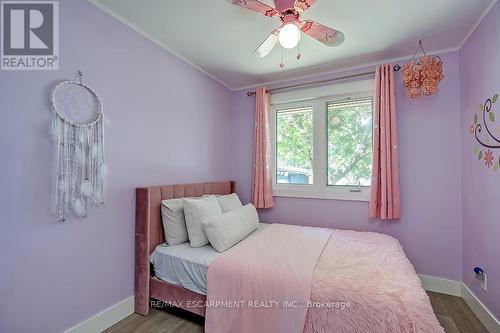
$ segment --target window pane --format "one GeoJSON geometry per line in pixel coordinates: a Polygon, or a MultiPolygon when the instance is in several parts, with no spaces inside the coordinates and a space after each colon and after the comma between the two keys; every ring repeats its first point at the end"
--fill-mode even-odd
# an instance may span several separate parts
{"type": "Polygon", "coordinates": [[[372,99],[365,99],[332,103],[327,103],[328,155],[328,185],[341,185],[370,186],[371,182],[372,154],[372,99]]]}
{"type": "Polygon", "coordinates": [[[313,152],[313,116],[312,107],[306,107],[304,108],[285,109],[277,111],[277,121],[276,163],[277,161],[276,179],[277,183],[286,184],[312,184],[313,180],[312,170],[313,152]]]}

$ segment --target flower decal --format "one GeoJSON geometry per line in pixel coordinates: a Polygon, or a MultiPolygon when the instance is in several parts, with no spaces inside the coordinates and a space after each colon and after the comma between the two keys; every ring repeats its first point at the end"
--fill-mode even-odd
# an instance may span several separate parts
{"type": "Polygon", "coordinates": [[[489,169],[493,165],[494,155],[493,157],[493,153],[490,148],[486,152],[484,158],[485,164],[489,169]]]}
{"type": "Polygon", "coordinates": [[[500,94],[497,94],[490,98],[487,98],[485,102],[480,105],[481,114],[476,113],[474,114],[472,123],[468,130],[472,134],[479,145],[474,148],[474,154],[478,161],[483,162],[486,167],[494,172],[498,171],[500,168],[500,161],[499,154],[495,157],[494,153],[496,149],[500,149],[500,127],[498,127],[497,117],[495,115],[497,104],[500,100],[500,94]]]}

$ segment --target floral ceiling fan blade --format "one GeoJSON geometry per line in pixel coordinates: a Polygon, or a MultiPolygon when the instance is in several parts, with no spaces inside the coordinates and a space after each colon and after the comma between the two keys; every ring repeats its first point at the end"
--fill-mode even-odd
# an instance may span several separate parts
{"type": "Polygon", "coordinates": [[[343,33],[318,23],[310,20],[304,21],[298,21],[296,23],[301,31],[313,38],[330,47],[339,46],[344,42],[345,38],[343,33]]]}
{"type": "Polygon", "coordinates": [[[299,12],[302,12],[310,8],[311,6],[315,4],[316,0],[295,0],[294,8],[299,12]]]}
{"type": "Polygon", "coordinates": [[[276,9],[256,0],[225,0],[228,2],[234,5],[236,5],[243,8],[260,13],[266,16],[271,17],[277,16],[279,13],[276,9]]]}
{"type": "Polygon", "coordinates": [[[274,30],[259,46],[253,53],[254,55],[262,58],[269,54],[271,50],[272,50],[279,39],[279,35],[281,28],[281,27],[274,30]]]}

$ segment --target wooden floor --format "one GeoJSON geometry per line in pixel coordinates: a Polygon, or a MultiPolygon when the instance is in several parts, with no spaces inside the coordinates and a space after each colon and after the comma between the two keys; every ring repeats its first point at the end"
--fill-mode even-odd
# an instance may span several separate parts
{"type": "Polygon", "coordinates": [[[431,303],[437,318],[447,333],[477,333],[481,332],[488,333],[488,331],[478,319],[462,298],[433,292],[427,292],[431,301],[431,303]]]}
{"type": "MultiPolygon", "coordinates": [[[[203,318],[178,309],[168,308],[170,309],[151,309],[150,314],[146,317],[134,313],[105,331],[107,333],[180,333],[203,332],[203,318]]],[[[434,312],[447,333],[486,333],[488,332],[461,298],[432,292],[428,292],[434,312]]]]}

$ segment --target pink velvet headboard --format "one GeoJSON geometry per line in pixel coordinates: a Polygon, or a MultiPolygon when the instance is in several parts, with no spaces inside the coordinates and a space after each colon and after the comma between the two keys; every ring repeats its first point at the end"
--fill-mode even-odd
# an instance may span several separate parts
{"type": "Polygon", "coordinates": [[[235,188],[235,181],[226,181],[224,182],[215,182],[145,187],[136,189],[136,218],[135,241],[135,304],[136,312],[143,313],[149,311],[149,285],[150,281],[149,260],[149,256],[156,246],[164,242],[164,235],[161,217],[161,201],[167,199],[176,198],[201,196],[205,194],[229,194],[234,192],[235,188]]]}

